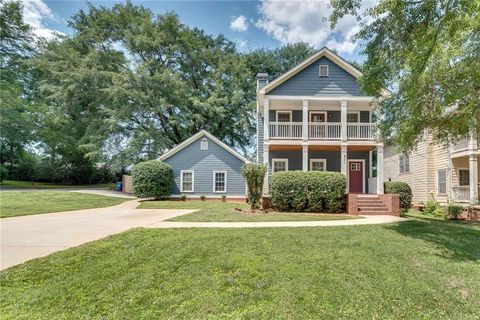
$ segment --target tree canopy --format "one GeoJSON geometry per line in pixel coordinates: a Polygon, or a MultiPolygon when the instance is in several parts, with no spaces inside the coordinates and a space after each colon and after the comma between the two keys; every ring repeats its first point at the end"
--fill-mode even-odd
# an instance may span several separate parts
{"type": "Polygon", "coordinates": [[[390,98],[378,102],[382,123],[381,128],[385,138],[391,139],[404,150],[412,149],[423,136],[424,128],[428,130],[439,143],[467,134],[470,128],[479,131],[480,113],[480,2],[476,0],[421,0],[415,1],[393,0],[380,0],[372,8],[361,11],[361,0],[332,0],[333,13],[330,18],[333,27],[344,15],[352,14],[362,21],[362,28],[356,37],[365,43],[363,52],[366,57],[363,67],[362,87],[368,94],[377,95],[383,87],[391,91],[390,98]]]}

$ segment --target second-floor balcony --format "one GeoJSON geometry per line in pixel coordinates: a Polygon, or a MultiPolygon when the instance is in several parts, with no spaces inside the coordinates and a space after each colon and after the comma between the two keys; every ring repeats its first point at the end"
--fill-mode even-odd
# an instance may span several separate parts
{"type": "MultiPolygon", "coordinates": [[[[342,122],[309,122],[307,130],[307,138],[311,140],[342,140],[342,122]]],[[[270,139],[303,139],[303,134],[304,134],[302,122],[270,122],[269,127],[269,131],[270,139]]],[[[376,125],[373,123],[346,123],[345,138],[349,140],[375,140],[376,134],[376,125]]]]}
{"type": "Polygon", "coordinates": [[[460,152],[469,150],[471,143],[474,147],[478,147],[478,141],[475,139],[471,140],[470,138],[461,138],[454,142],[452,146],[452,152],[460,152]]]}

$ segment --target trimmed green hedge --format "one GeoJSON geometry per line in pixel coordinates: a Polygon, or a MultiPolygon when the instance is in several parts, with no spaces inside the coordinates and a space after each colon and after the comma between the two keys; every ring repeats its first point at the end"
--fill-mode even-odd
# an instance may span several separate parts
{"type": "Polygon", "coordinates": [[[167,197],[171,195],[173,180],[173,171],[171,166],[160,161],[156,160],[149,160],[151,161],[142,162],[135,165],[132,170],[133,190],[135,195],[140,198],[145,198],[152,197],[158,199],[167,197]]]}
{"type": "Polygon", "coordinates": [[[340,212],[344,204],[344,197],[346,190],[346,177],[342,173],[336,172],[308,171],[289,171],[285,172],[279,172],[273,173],[270,188],[272,206],[275,210],[282,211],[305,212],[340,212]]]}
{"type": "Polygon", "coordinates": [[[391,181],[389,182],[385,182],[384,185],[384,190],[386,194],[398,194],[400,198],[400,206],[402,210],[402,211],[406,211],[411,207],[412,195],[412,191],[410,187],[407,183],[398,181],[391,181]]]}

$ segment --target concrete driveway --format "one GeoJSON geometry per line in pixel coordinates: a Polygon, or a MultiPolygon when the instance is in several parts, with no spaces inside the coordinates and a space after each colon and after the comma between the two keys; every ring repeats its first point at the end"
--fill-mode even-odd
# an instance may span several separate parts
{"type": "Polygon", "coordinates": [[[7,218],[0,219],[0,270],[29,260],[45,256],[54,252],[80,245],[87,242],[96,240],[137,227],[145,227],[173,217],[193,212],[197,210],[145,209],[136,209],[139,200],[132,200],[113,207],[89,209],[83,210],[42,214],[7,218]]]}

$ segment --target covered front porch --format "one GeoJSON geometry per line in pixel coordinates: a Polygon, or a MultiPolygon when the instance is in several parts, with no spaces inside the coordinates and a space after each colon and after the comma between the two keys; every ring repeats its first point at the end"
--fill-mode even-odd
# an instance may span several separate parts
{"type": "Polygon", "coordinates": [[[479,154],[471,153],[471,154],[456,156],[456,154],[452,154],[451,179],[452,193],[451,197],[455,202],[462,203],[479,204],[479,199],[480,187],[478,174],[480,170],[479,154]]]}
{"type": "Polygon", "coordinates": [[[376,194],[383,194],[383,144],[342,144],[317,144],[310,142],[311,143],[291,144],[265,144],[265,159],[268,159],[268,173],[266,187],[266,191],[268,194],[269,177],[273,172],[295,170],[312,171],[316,170],[341,172],[345,174],[347,178],[347,193],[356,193],[363,194],[367,193],[376,194]]]}

